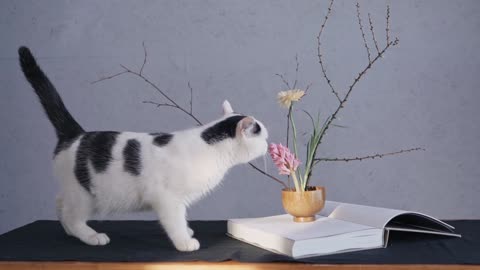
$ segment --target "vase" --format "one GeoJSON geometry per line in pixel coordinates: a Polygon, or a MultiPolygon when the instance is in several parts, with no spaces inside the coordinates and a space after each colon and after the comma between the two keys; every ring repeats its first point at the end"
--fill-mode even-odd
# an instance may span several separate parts
{"type": "Polygon", "coordinates": [[[317,213],[323,209],[325,202],[325,188],[320,186],[308,186],[304,192],[298,192],[293,189],[282,189],[282,203],[284,208],[287,213],[293,216],[293,222],[314,222],[316,213],[317,213]]]}

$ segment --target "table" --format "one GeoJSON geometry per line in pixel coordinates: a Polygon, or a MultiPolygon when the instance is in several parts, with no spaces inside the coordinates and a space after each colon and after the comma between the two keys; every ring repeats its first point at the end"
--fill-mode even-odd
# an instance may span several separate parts
{"type": "Polygon", "coordinates": [[[293,269],[340,269],[344,270],[375,269],[480,269],[480,220],[456,220],[447,222],[456,227],[456,231],[462,234],[463,238],[456,238],[400,232],[392,232],[389,245],[386,249],[379,249],[317,257],[297,260],[270,252],[233,239],[226,236],[226,221],[192,221],[190,224],[201,244],[201,250],[190,253],[182,253],[175,250],[156,221],[93,221],[89,223],[96,230],[107,233],[111,239],[111,243],[106,246],[95,247],[86,245],[74,238],[66,235],[57,221],[36,221],[0,236],[0,269],[171,269],[293,269]]]}

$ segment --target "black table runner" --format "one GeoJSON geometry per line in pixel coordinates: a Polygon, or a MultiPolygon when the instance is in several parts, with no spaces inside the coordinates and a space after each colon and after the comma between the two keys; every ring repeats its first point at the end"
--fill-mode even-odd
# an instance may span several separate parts
{"type": "Polygon", "coordinates": [[[0,236],[0,261],[77,261],[100,262],[163,262],[186,261],[204,261],[217,262],[229,260],[244,262],[296,262],[341,264],[480,264],[480,220],[447,221],[456,228],[456,232],[462,234],[462,238],[458,238],[402,232],[391,232],[389,246],[385,249],[379,249],[315,257],[297,260],[258,248],[226,236],[226,221],[193,221],[189,223],[195,231],[195,236],[200,242],[202,248],[198,251],[186,253],[176,251],[161,228],[156,221],[93,221],[88,223],[97,231],[107,233],[111,240],[110,244],[103,246],[89,246],[72,237],[66,235],[57,221],[37,221],[4,234],[0,236]]]}

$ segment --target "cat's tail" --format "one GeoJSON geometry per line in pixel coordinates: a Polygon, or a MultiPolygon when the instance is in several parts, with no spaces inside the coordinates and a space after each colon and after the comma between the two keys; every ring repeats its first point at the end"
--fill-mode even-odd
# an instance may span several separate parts
{"type": "Polygon", "coordinates": [[[67,110],[59,94],[51,82],[37,64],[35,59],[28,48],[24,47],[20,47],[18,51],[21,68],[25,76],[35,91],[49,119],[55,128],[57,136],[60,141],[72,139],[85,132],[82,128],[67,110]]]}

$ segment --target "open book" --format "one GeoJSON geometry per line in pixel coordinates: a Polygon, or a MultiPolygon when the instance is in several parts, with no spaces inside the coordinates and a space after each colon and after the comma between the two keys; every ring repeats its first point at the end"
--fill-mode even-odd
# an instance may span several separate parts
{"type": "Polygon", "coordinates": [[[462,237],[454,232],[454,228],[446,223],[427,215],[415,212],[335,202],[327,200],[324,208],[319,214],[316,221],[308,223],[294,223],[291,215],[282,215],[258,218],[232,219],[228,221],[228,235],[237,239],[259,247],[296,258],[315,256],[344,252],[385,247],[387,247],[389,231],[405,231],[417,233],[425,233],[462,237]]]}

